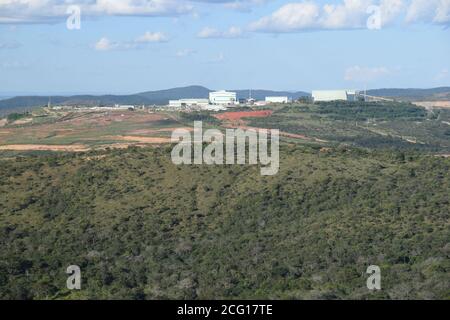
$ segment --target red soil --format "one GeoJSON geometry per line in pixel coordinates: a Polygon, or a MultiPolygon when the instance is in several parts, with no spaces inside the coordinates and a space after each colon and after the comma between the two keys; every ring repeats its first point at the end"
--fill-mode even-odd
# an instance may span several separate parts
{"type": "Polygon", "coordinates": [[[263,110],[259,111],[255,111],[235,112],[227,112],[216,115],[214,116],[218,119],[223,120],[232,120],[230,121],[240,120],[241,118],[254,117],[269,117],[274,112],[271,110],[263,110]]]}

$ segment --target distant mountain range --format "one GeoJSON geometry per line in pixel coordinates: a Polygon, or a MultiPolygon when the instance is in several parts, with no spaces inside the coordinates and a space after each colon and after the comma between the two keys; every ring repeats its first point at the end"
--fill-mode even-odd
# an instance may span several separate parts
{"type": "MultiPolygon", "coordinates": [[[[173,99],[192,98],[208,98],[209,94],[212,90],[202,86],[189,86],[183,87],[125,95],[83,95],[61,96],[51,96],[51,105],[104,105],[119,104],[148,105],[157,104],[155,105],[167,104],[169,100],[173,99]]],[[[423,89],[382,89],[368,90],[367,93],[374,96],[392,97],[409,101],[418,100],[450,100],[450,87],[439,87],[441,88],[423,89]]],[[[25,110],[41,106],[47,105],[49,98],[48,96],[20,96],[7,99],[0,100],[0,114],[11,112],[11,110],[25,110]]],[[[310,93],[301,91],[295,92],[263,90],[251,90],[251,97],[261,101],[267,96],[288,96],[294,99],[297,99],[303,96],[310,96],[310,93]]],[[[236,92],[239,99],[250,97],[250,90],[229,90],[236,92]]]]}

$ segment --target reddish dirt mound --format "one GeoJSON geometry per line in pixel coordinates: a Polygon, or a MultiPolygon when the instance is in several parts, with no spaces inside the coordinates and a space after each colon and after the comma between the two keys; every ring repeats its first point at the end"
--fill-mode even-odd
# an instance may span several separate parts
{"type": "Polygon", "coordinates": [[[234,112],[227,112],[216,115],[214,116],[218,119],[223,120],[232,120],[230,121],[240,120],[241,118],[254,117],[269,117],[274,112],[271,110],[263,110],[259,111],[254,111],[234,112]]]}

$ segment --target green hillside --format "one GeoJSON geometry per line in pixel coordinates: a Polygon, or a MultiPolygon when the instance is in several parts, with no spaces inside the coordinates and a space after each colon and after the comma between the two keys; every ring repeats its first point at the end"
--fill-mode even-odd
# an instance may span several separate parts
{"type": "Polygon", "coordinates": [[[271,117],[249,119],[250,126],[269,128],[275,128],[288,132],[318,138],[326,141],[333,145],[350,145],[364,148],[379,149],[408,150],[427,153],[431,152],[440,153],[450,153],[450,110],[442,109],[430,111],[412,104],[403,102],[349,102],[338,101],[313,104],[300,103],[278,106],[271,117]]]}
{"type": "Polygon", "coordinates": [[[341,147],[324,150],[319,147],[284,144],[280,152],[280,171],[276,176],[263,177],[256,166],[174,166],[170,159],[170,148],[129,149],[75,154],[34,154],[0,161],[0,298],[67,299],[81,298],[148,299],[280,298],[287,299],[383,299],[450,298],[449,227],[450,159],[390,151],[368,151],[341,147]],[[82,272],[82,290],[69,292],[66,288],[66,267],[73,264],[80,265],[82,272]],[[382,291],[373,292],[366,289],[366,267],[373,264],[381,266],[382,291]]]}
{"type": "Polygon", "coordinates": [[[375,96],[378,96],[394,98],[405,101],[423,101],[430,100],[428,101],[441,100],[450,100],[450,87],[437,87],[439,88],[421,89],[414,88],[404,89],[392,88],[368,90],[367,94],[375,96]]]}

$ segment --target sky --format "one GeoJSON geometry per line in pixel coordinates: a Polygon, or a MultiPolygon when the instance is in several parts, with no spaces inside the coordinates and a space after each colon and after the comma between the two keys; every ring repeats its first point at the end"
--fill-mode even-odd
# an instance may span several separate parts
{"type": "Polygon", "coordinates": [[[0,0],[0,95],[103,93],[120,94],[133,93],[191,85],[202,85],[212,89],[264,89],[298,91],[309,91],[318,89],[411,88],[427,88],[450,85],[450,0],[320,0],[296,1],[264,0],[0,0]]]}

